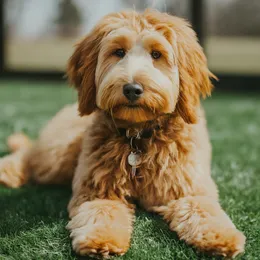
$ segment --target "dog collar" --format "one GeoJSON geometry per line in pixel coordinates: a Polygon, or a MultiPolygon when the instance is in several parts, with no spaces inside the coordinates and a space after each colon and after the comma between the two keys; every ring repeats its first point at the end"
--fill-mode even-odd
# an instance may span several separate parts
{"type": "Polygon", "coordinates": [[[140,138],[148,139],[152,137],[153,133],[153,129],[146,129],[139,132],[135,130],[122,128],[118,128],[118,129],[120,136],[124,136],[128,138],[129,139],[133,138],[136,139],[142,139],[140,138]]]}
{"type": "Polygon", "coordinates": [[[120,136],[124,136],[128,138],[129,139],[133,138],[136,139],[148,139],[152,137],[155,131],[157,131],[162,128],[158,125],[154,128],[149,128],[141,130],[140,131],[136,129],[130,129],[122,128],[118,128],[118,133],[119,131],[120,136]]]}

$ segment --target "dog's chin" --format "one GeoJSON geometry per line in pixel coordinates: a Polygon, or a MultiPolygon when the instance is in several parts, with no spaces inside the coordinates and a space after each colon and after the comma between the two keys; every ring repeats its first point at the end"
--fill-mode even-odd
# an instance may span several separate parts
{"type": "Polygon", "coordinates": [[[151,110],[149,108],[137,105],[120,105],[122,106],[118,106],[113,109],[113,117],[116,119],[126,121],[130,123],[138,123],[154,120],[157,116],[158,115],[151,110]]]}

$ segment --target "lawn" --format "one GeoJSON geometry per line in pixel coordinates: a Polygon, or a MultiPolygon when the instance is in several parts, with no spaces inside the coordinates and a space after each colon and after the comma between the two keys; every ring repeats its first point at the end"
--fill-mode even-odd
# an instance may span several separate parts
{"type": "MultiPolygon", "coordinates": [[[[207,113],[208,122],[213,148],[212,174],[219,187],[221,203],[239,229],[243,231],[247,237],[246,253],[238,259],[259,259],[260,253],[260,162],[259,158],[260,146],[260,96],[225,94],[214,93],[212,98],[204,102],[207,113]]],[[[0,186],[0,260],[80,259],[72,252],[68,231],[64,228],[68,220],[66,208],[71,192],[69,187],[27,185],[18,189],[10,189],[0,186]]],[[[14,132],[24,131],[32,137],[36,137],[39,130],[53,114],[65,104],[76,101],[76,93],[61,83],[50,84],[8,82],[0,82],[0,157],[8,153],[5,143],[6,136],[14,132]]],[[[138,210],[131,247],[127,254],[117,259],[131,260],[214,259],[203,254],[199,254],[193,249],[177,239],[177,235],[169,231],[167,225],[157,216],[148,214],[138,210]]]]}

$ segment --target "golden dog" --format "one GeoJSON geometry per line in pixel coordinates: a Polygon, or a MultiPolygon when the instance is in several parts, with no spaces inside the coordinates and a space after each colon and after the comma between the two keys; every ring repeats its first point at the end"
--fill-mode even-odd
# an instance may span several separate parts
{"type": "Polygon", "coordinates": [[[181,239],[203,251],[230,257],[234,257],[244,250],[245,238],[222,209],[218,201],[218,191],[210,175],[211,147],[209,141],[204,114],[200,104],[200,97],[210,95],[212,88],[210,77],[215,77],[208,69],[206,59],[194,33],[187,22],[182,19],[152,10],[148,10],[142,13],[131,11],[116,13],[105,16],[89,34],[77,45],[74,53],[69,61],[67,73],[70,81],[78,91],[78,105],[67,106],[51,120],[36,142],[32,143],[23,135],[12,135],[7,142],[14,153],[0,160],[0,182],[11,187],[18,187],[31,178],[38,183],[46,184],[67,182],[73,180],[73,194],[68,208],[71,219],[67,227],[70,231],[74,250],[81,255],[96,255],[123,254],[129,249],[134,217],[134,206],[132,201],[137,200],[146,210],[160,213],[169,224],[171,230],[176,232],[181,239]]]}

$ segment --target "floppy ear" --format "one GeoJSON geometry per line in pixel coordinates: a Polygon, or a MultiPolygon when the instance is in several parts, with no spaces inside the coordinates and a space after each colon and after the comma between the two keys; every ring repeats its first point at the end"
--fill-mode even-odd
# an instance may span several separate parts
{"type": "Polygon", "coordinates": [[[95,74],[98,58],[100,48],[100,44],[104,36],[108,34],[114,28],[113,26],[118,20],[120,18],[118,14],[111,14],[104,17],[85,38],[78,43],[75,50],[73,54],[69,60],[67,68],[67,75],[70,82],[78,91],[78,109],[81,116],[91,114],[95,110],[96,106],[96,93],[95,78],[95,74]]]}
{"type": "Polygon", "coordinates": [[[93,31],[88,35],[76,45],[76,48],[73,54],[69,60],[67,70],[67,75],[71,84],[78,90],[78,109],[81,116],[91,114],[94,110],[96,106],[96,100],[95,71],[97,63],[98,56],[99,50],[99,45],[101,38],[96,31],[93,31]]]}
{"type": "Polygon", "coordinates": [[[166,14],[151,10],[147,10],[145,14],[148,21],[155,26],[165,27],[166,31],[165,36],[171,43],[175,51],[179,73],[180,87],[179,99],[176,106],[176,110],[186,123],[197,123],[197,111],[200,104],[200,96],[205,97],[210,94],[213,87],[210,78],[216,78],[209,70],[207,66],[207,61],[202,49],[198,42],[197,37],[195,33],[188,22],[183,19],[166,14]]]}
{"type": "Polygon", "coordinates": [[[210,78],[216,78],[209,70],[207,64],[207,60],[200,45],[199,44],[195,33],[187,22],[179,18],[173,18],[176,19],[176,24],[179,24],[179,29],[176,29],[177,43],[177,60],[179,72],[180,88],[179,99],[177,103],[176,109],[185,122],[190,123],[196,123],[198,119],[197,116],[198,115],[197,111],[200,105],[200,95],[204,98],[210,95],[213,87],[210,78]]]}
{"type": "Polygon", "coordinates": [[[94,45],[95,39],[94,35],[91,34],[86,37],[80,42],[76,46],[76,48],[73,54],[69,60],[67,70],[67,75],[71,84],[78,90],[78,109],[81,115],[87,115],[93,112],[96,105],[95,100],[96,96],[95,75],[95,70],[97,62],[98,48],[94,45]]]}

